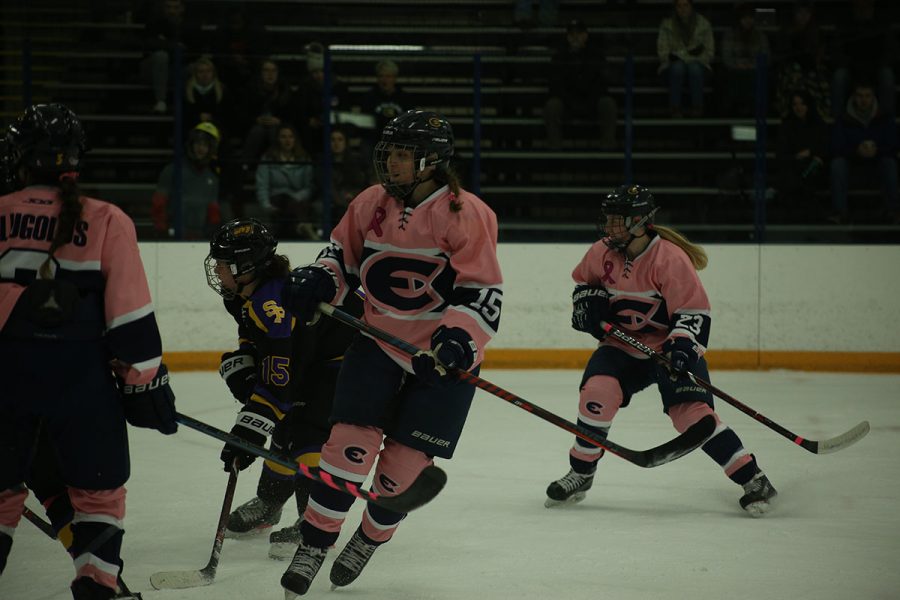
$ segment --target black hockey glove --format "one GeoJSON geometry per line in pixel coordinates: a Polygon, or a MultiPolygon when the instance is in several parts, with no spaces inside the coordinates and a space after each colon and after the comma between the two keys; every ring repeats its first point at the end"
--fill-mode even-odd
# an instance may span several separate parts
{"type": "Polygon", "coordinates": [[[576,330],[588,333],[597,339],[602,341],[606,336],[600,324],[610,318],[609,293],[603,286],[591,286],[582,284],[575,287],[572,298],[573,304],[572,327],[576,330]]]}
{"type": "Polygon", "coordinates": [[[322,265],[315,264],[310,266],[294,269],[285,283],[282,294],[283,305],[292,312],[301,323],[312,323],[317,317],[317,309],[320,302],[330,302],[335,296],[337,289],[337,280],[335,274],[329,269],[322,265]]]}
{"type": "MultiPolygon", "coordinates": [[[[220,455],[220,459],[224,462],[224,472],[231,472],[232,465],[237,461],[237,466],[238,470],[243,470],[250,466],[256,459],[256,455],[240,448],[226,443],[220,455]]],[[[265,445],[267,439],[266,435],[253,429],[250,429],[240,424],[235,424],[231,430],[230,433],[254,445],[261,447],[265,445]]],[[[253,413],[241,412],[238,417],[239,422],[243,419],[255,419],[253,413]]]]}
{"type": "Polygon", "coordinates": [[[687,371],[693,371],[699,360],[699,355],[696,350],[694,342],[685,337],[669,338],[663,345],[663,351],[668,353],[670,363],[669,368],[671,380],[675,381],[683,376],[687,371]]]}
{"type": "Polygon", "coordinates": [[[468,333],[461,328],[440,326],[432,335],[430,351],[420,351],[411,358],[411,365],[416,376],[430,386],[449,385],[457,380],[448,372],[452,369],[468,370],[472,365],[477,355],[477,347],[468,333]]]}
{"type": "Polygon", "coordinates": [[[175,397],[169,385],[169,375],[165,364],[160,364],[156,375],[150,382],[140,385],[126,384],[119,380],[119,387],[123,402],[126,421],[132,425],[138,427],[156,429],[165,435],[174,434],[177,430],[175,403],[175,397]]]}
{"type": "Polygon", "coordinates": [[[257,353],[254,347],[249,344],[244,344],[237,350],[222,354],[219,370],[219,374],[225,382],[235,399],[243,404],[247,402],[257,383],[256,357],[257,353]]]}

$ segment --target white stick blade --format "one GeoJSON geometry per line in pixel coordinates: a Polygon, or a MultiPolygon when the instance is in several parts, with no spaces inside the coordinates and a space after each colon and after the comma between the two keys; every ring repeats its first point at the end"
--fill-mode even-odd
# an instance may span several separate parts
{"type": "Polygon", "coordinates": [[[818,454],[824,454],[834,452],[847,447],[855,443],[867,435],[870,429],[869,421],[863,421],[853,428],[843,434],[819,443],[818,454]]]}
{"type": "Polygon", "coordinates": [[[215,580],[201,571],[197,570],[191,571],[172,571],[158,572],[151,575],[150,580],[151,586],[155,589],[159,590],[166,589],[183,589],[204,586],[211,584],[215,580]]]}

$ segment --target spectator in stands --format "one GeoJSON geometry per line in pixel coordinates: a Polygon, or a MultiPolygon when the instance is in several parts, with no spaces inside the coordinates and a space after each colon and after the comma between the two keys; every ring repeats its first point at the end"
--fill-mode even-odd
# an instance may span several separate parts
{"type": "Polygon", "coordinates": [[[838,21],[833,53],[835,68],[832,80],[832,108],[836,119],[841,116],[846,105],[849,85],[851,81],[867,80],[877,83],[878,102],[881,112],[893,116],[895,105],[895,78],[893,64],[896,59],[896,45],[891,27],[894,22],[895,7],[893,3],[885,10],[875,11],[874,0],[852,0],[850,13],[838,21]]]}
{"type": "Polygon", "coordinates": [[[197,44],[200,39],[201,30],[198,24],[186,14],[185,3],[181,0],[158,0],[150,14],[145,26],[144,37],[144,46],[145,56],[141,64],[142,76],[151,83],[155,103],[152,108],[152,112],[162,114],[168,111],[167,97],[170,72],[173,66],[177,49],[181,49],[183,62],[189,52],[187,43],[197,44]]]}
{"type": "Polygon", "coordinates": [[[243,152],[244,160],[249,163],[257,161],[263,151],[274,144],[279,126],[284,122],[290,122],[293,116],[294,106],[291,90],[280,76],[278,63],[270,59],[266,59],[261,62],[257,81],[247,93],[243,110],[244,114],[252,119],[247,132],[243,152]]]}
{"type": "Polygon", "coordinates": [[[833,213],[830,219],[835,222],[845,222],[848,218],[848,183],[851,168],[877,171],[881,184],[887,218],[894,223],[900,223],[900,202],[898,198],[898,177],[897,166],[898,136],[893,117],[881,112],[872,83],[862,82],[856,85],[852,95],[846,106],[845,114],[835,122],[832,138],[831,184],[833,213]]]}
{"type": "Polygon", "coordinates": [[[809,0],[799,0],[793,4],[791,18],[788,24],[780,30],[777,40],[777,57],[775,93],[775,109],[777,114],[783,115],[792,110],[794,91],[805,90],[812,98],[820,115],[823,119],[831,115],[830,78],[825,62],[825,48],[816,18],[813,3],[809,0]]]}
{"type": "Polygon", "coordinates": [[[319,240],[320,238],[315,229],[321,221],[321,201],[314,196],[314,170],[308,154],[299,142],[297,134],[292,126],[282,123],[277,129],[277,139],[264,155],[256,171],[256,188],[257,200],[279,239],[293,238],[319,240]]]}
{"type": "Polygon", "coordinates": [[[755,114],[757,64],[758,56],[763,54],[768,62],[770,51],[766,34],[756,27],[754,8],[746,3],[739,3],[735,8],[736,22],[734,26],[725,32],[722,41],[723,81],[721,97],[721,108],[723,116],[751,116],[755,114]]]}
{"type": "Polygon", "coordinates": [[[544,119],[547,136],[547,144],[550,149],[559,149],[563,142],[563,118],[589,119],[599,124],[599,146],[606,151],[615,147],[616,109],[615,100],[609,95],[607,65],[604,50],[596,35],[592,38],[583,21],[576,19],[568,23],[564,41],[556,50],[552,59],[549,86],[550,95],[544,107],[544,119]]]}
{"type": "MultiPolygon", "coordinates": [[[[181,167],[180,213],[183,231],[181,240],[207,240],[222,219],[219,197],[219,179],[211,164],[215,159],[220,135],[216,127],[210,122],[198,124],[188,135],[181,167]]],[[[153,195],[151,212],[155,230],[163,237],[173,237],[179,208],[171,199],[177,192],[174,177],[174,162],[165,166],[159,176],[156,189],[153,195]]]]}
{"type": "MultiPolygon", "coordinates": [[[[320,156],[324,147],[323,130],[323,99],[325,74],[324,69],[324,46],[316,41],[307,45],[307,74],[298,87],[298,97],[297,110],[300,134],[303,145],[314,157],[320,156]]],[[[348,88],[337,76],[332,68],[329,104],[333,123],[342,110],[346,110],[348,101],[348,88]]]]}
{"type": "Polygon", "coordinates": [[[365,160],[359,152],[349,147],[347,130],[338,126],[332,130],[331,136],[332,176],[332,223],[338,223],[344,214],[351,200],[360,192],[368,186],[375,182],[371,161],[365,160]]]}
{"type": "Polygon", "coordinates": [[[660,64],[658,72],[664,75],[669,87],[669,106],[672,116],[678,117],[683,116],[682,103],[682,94],[685,82],[687,82],[691,101],[690,116],[701,116],[703,112],[703,88],[706,75],[711,69],[710,65],[715,49],[712,28],[709,21],[695,11],[692,0],[674,0],[674,9],[672,15],[663,19],[658,32],[657,49],[660,64]]]}
{"type": "Polygon", "coordinates": [[[394,118],[415,107],[410,97],[397,82],[399,71],[399,67],[394,61],[385,59],[378,62],[375,66],[376,82],[362,100],[362,112],[373,117],[374,121],[373,127],[364,138],[364,145],[363,152],[368,156],[373,151],[376,138],[379,138],[385,126],[394,118]]]}
{"type": "Polygon", "coordinates": [[[559,6],[559,0],[539,0],[538,5],[537,20],[535,20],[533,8],[534,0],[515,0],[514,5],[514,22],[521,27],[532,27],[536,24],[546,27],[552,27],[556,25],[559,6]]]}
{"type": "Polygon", "coordinates": [[[213,40],[212,47],[221,69],[221,77],[226,86],[233,91],[243,90],[252,84],[257,57],[269,55],[270,46],[262,25],[248,13],[243,3],[236,4],[228,3],[229,7],[224,12],[224,17],[218,24],[213,40]]]}
{"type": "Polygon", "coordinates": [[[230,122],[233,101],[230,92],[218,78],[215,65],[209,57],[204,56],[199,58],[191,65],[190,74],[185,86],[182,121],[185,135],[197,124],[203,122],[212,122],[224,137],[231,131],[230,122]]]}
{"type": "Polygon", "coordinates": [[[817,191],[823,189],[825,181],[825,162],[828,157],[828,127],[817,110],[814,99],[806,90],[797,90],[791,97],[791,109],[783,118],[779,129],[776,155],[779,169],[779,207],[785,218],[799,217],[804,220],[819,214],[815,196],[817,191]]]}

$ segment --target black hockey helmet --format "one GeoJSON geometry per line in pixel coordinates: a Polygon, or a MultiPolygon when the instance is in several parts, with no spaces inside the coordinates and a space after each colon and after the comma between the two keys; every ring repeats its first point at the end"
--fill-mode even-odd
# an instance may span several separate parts
{"type": "Polygon", "coordinates": [[[605,228],[606,218],[613,215],[624,217],[624,225],[630,234],[630,238],[626,241],[614,242],[610,239],[607,231],[607,244],[617,249],[624,249],[635,237],[635,233],[641,228],[652,224],[654,216],[658,209],[654,196],[647,187],[639,185],[623,185],[616,188],[601,201],[601,229],[605,228]]]}
{"type": "Polygon", "coordinates": [[[11,163],[16,171],[23,167],[39,178],[49,176],[55,180],[63,173],[76,173],[80,170],[82,157],[87,150],[86,139],[82,125],[75,113],[63,104],[53,103],[31,105],[7,129],[6,138],[12,157],[11,163]]]}
{"type": "Polygon", "coordinates": [[[443,116],[431,111],[411,110],[392,119],[383,129],[381,140],[376,146],[373,159],[375,170],[384,188],[389,194],[400,200],[405,200],[421,181],[418,177],[420,172],[430,166],[435,166],[439,169],[446,168],[454,153],[454,135],[450,124],[443,116]],[[391,183],[387,165],[387,159],[391,150],[396,148],[406,149],[413,153],[415,164],[415,179],[412,183],[404,184],[391,183]]]}
{"type": "Polygon", "coordinates": [[[214,234],[210,242],[210,251],[205,261],[205,267],[208,285],[224,298],[233,298],[237,291],[224,288],[216,270],[218,262],[227,264],[232,277],[236,279],[246,274],[264,269],[270,265],[275,255],[277,241],[265,225],[254,219],[234,219],[221,226],[214,234]]]}

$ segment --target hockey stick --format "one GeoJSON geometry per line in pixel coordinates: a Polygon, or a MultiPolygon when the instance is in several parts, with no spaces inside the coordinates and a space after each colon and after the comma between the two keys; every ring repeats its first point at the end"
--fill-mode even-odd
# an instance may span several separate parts
{"type": "MultiPolygon", "coordinates": [[[[710,383],[690,372],[684,374],[693,382],[783,436],[812,453],[819,454],[825,454],[835,452],[849,446],[863,438],[869,431],[870,427],[868,421],[863,421],[844,433],[822,441],[810,440],[794,433],[749,407],[710,383]]],[[[603,322],[602,327],[608,334],[628,345],[640,351],[663,366],[670,367],[670,361],[668,357],[650,348],[607,322],[603,322]]]]}
{"type": "MultiPolygon", "coordinates": [[[[23,508],[23,516],[49,537],[54,540],[58,540],[58,537],[51,524],[44,520],[25,505],[23,508]]],[[[142,600],[141,594],[133,592],[129,589],[120,575],[117,575],[117,584],[119,588],[117,595],[113,597],[113,600],[118,598],[138,600],[142,600]]]]}
{"type": "MultiPolygon", "coordinates": [[[[489,382],[467,371],[454,369],[451,373],[459,379],[484,390],[565,430],[590,443],[641,467],[654,467],[684,456],[704,443],[713,434],[715,427],[715,419],[711,416],[704,417],[678,436],[659,446],[645,450],[635,450],[619,445],[596,433],[569,421],[489,382]]],[[[414,355],[420,350],[407,342],[368,324],[337,308],[326,303],[320,303],[319,311],[343,323],[383,341],[409,355],[414,355]]]]}
{"type": "Polygon", "coordinates": [[[362,488],[351,482],[333,478],[330,474],[311,468],[304,464],[298,463],[264,448],[252,444],[241,438],[181,413],[176,413],[176,422],[242,449],[300,474],[309,479],[321,482],[330,487],[366,501],[370,501],[395,512],[406,513],[421,507],[433,499],[443,488],[447,480],[446,472],[434,465],[427,466],[406,490],[394,496],[385,496],[362,488]]]}
{"type": "Polygon", "coordinates": [[[154,573],[150,576],[150,583],[154,589],[182,589],[208,585],[213,583],[220,557],[237,482],[238,474],[237,461],[235,460],[230,471],[210,558],[206,566],[199,570],[177,571],[166,571],[154,573]]]}

